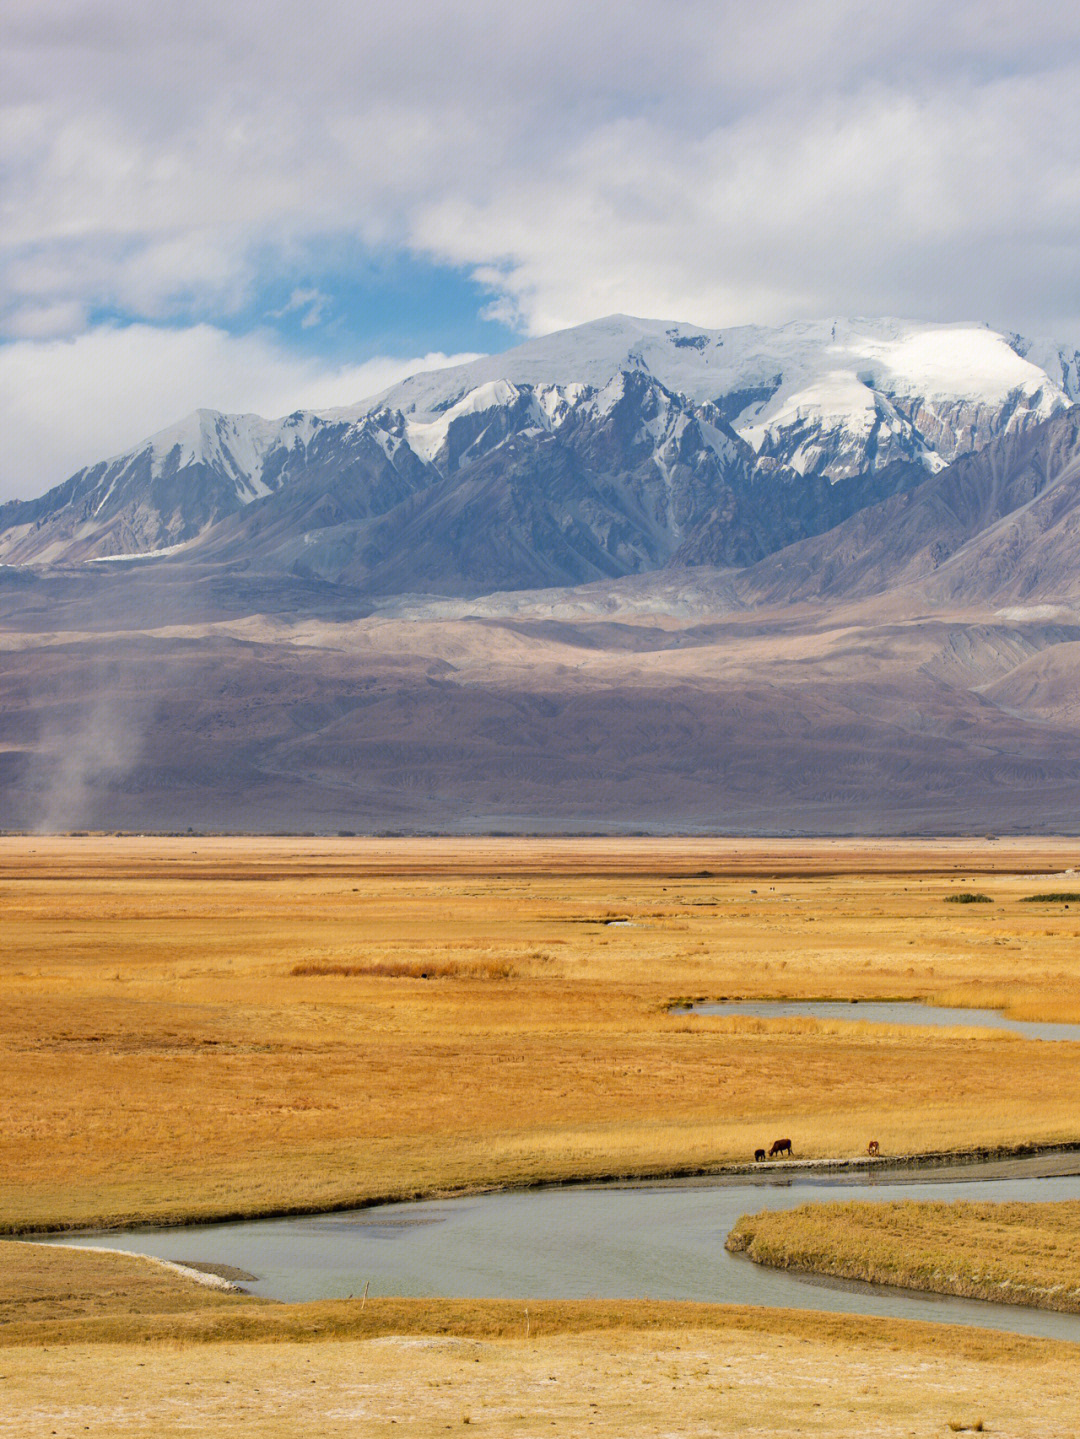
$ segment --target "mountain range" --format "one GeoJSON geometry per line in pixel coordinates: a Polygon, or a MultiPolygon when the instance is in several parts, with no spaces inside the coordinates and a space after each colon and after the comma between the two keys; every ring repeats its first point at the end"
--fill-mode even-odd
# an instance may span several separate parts
{"type": "Polygon", "coordinates": [[[747,565],[924,479],[964,454],[1054,416],[1080,398],[1077,354],[1058,346],[1035,365],[1030,344],[977,326],[844,322],[714,331],[615,317],[522,345],[509,353],[413,378],[347,411],[292,414],[279,422],[202,410],[121,455],[89,466],[40,499],[0,507],[0,560],[50,564],[184,549],[187,559],[239,560],[383,593],[420,588],[442,593],[577,583],[687,564],[747,565]]]}
{"type": "Polygon", "coordinates": [[[414,377],[349,409],[270,420],[203,410],[122,454],[87,467],[44,496],[0,506],[0,787],[6,827],[604,829],[823,831],[1070,827],[1080,786],[1080,351],[974,325],[845,320],[720,330],[617,316],[528,342],[505,354],[414,377]]]}

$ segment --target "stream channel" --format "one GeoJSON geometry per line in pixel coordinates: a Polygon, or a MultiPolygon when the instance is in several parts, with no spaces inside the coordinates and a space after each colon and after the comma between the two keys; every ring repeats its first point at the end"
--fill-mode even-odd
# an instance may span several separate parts
{"type": "MultiPolygon", "coordinates": [[[[821,1310],[954,1323],[1080,1341],[1080,1316],[806,1276],[759,1266],[724,1250],[725,1236],[741,1214],[787,1208],[813,1201],[932,1199],[990,1201],[1080,1200],[1080,1148],[1026,1157],[928,1166],[879,1164],[840,1172],[774,1164],[757,1173],[544,1187],[429,1201],[390,1204],[326,1214],[159,1229],[115,1230],[59,1236],[49,1242],[112,1247],[180,1262],[233,1265],[258,1277],[241,1287],[254,1294],[287,1302],[359,1296],[368,1284],[371,1295],[541,1298],[640,1297],[821,1310]]],[[[694,1012],[813,1016],[889,1023],[1007,1028],[1037,1041],[1080,1040],[1080,1026],[1013,1022],[991,1011],[942,1009],[916,1003],[752,1003],[694,1004],[694,1012]]]]}
{"type": "Polygon", "coordinates": [[[938,1006],[912,1001],[829,1001],[805,1000],[755,1001],[701,1002],[675,1006],[672,1012],[717,1015],[739,1015],[763,1018],[798,1017],[907,1026],[980,1028],[1007,1032],[1031,1039],[1080,1042],[1080,1024],[1014,1020],[995,1010],[938,1006]]]}

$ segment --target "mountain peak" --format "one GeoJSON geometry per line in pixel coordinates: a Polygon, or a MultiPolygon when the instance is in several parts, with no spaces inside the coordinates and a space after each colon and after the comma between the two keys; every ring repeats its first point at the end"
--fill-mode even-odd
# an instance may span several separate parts
{"type": "MultiPolygon", "coordinates": [[[[1070,407],[1076,368],[1066,349],[1051,351],[978,322],[915,322],[892,317],[797,320],[778,327],[743,326],[712,330],[681,322],[614,314],[448,369],[418,374],[358,405],[317,415],[301,410],[277,421],[201,408],[126,453],[81,472],[42,500],[0,511],[0,553],[20,559],[89,557],[167,548],[295,485],[305,489],[304,525],[369,521],[377,503],[402,500],[483,466],[488,481],[501,462],[490,458],[505,447],[510,469],[542,444],[545,454],[530,472],[540,487],[564,462],[610,469],[603,483],[620,491],[630,527],[650,537],[643,549],[611,530],[605,542],[637,564],[664,554],[673,534],[690,543],[690,518],[719,503],[724,525],[742,528],[713,542],[709,553],[727,556],[760,553],[897,484],[909,485],[1001,435],[1015,434],[1070,407]],[[738,469],[739,503],[720,491],[738,469]],[[847,486],[833,501],[820,498],[821,486],[847,486]],[[693,494],[684,513],[671,497],[693,494]],[[359,494],[367,484],[381,500],[359,494]]],[[[574,507],[567,478],[563,496],[570,525],[574,507]]],[[[600,479],[578,468],[582,487],[600,479]]]]}

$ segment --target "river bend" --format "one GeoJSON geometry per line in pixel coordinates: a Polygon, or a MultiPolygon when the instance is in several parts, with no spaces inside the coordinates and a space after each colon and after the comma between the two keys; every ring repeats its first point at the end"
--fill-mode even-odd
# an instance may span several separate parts
{"type": "Polygon", "coordinates": [[[433,1201],[393,1204],[330,1214],[177,1228],[112,1231],[59,1238],[55,1242],[105,1245],[177,1261],[236,1265],[259,1277],[245,1289],[268,1298],[296,1301],[370,1294],[530,1298],[642,1297],[800,1308],[965,1324],[1080,1341],[1080,1316],[816,1279],[755,1265],[723,1248],[727,1232],[742,1213],[793,1207],[812,1200],[948,1199],[1041,1201],[1080,1198],[1080,1150],[1023,1160],[920,1170],[881,1169],[836,1175],[799,1171],[653,1182],[550,1187],[433,1201]]]}

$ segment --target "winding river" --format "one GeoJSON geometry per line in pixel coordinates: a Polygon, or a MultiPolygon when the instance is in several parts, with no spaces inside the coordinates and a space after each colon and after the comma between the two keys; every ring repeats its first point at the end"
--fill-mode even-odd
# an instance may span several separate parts
{"type": "MultiPolygon", "coordinates": [[[[1042,1201],[1080,1198],[1079,1149],[1021,1159],[919,1168],[884,1166],[837,1173],[772,1166],[760,1173],[663,1181],[552,1187],[374,1207],[329,1214],[155,1230],[105,1231],[49,1241],[114,1247],[182,1262],[236,1266],[258,1277],[242,1286],[256,1295],[287,1301],[372,1295],[545,1298],[646,1297],[823,1310],[963,1324],[1080,1341],[1080,1316],[803,1276],[762,1267],[726,1253],[725,1236],[742,1213],[791,1207],[813,1200],[949,1199],[1042,1201]]],[[[1040,1041],[1080,1041],[1080,1025],[1013,1021],[994,1011],[946,1008],[911,1002],[746,1002],[694,1003],[693,1012],[1004,1029],[1040,1041]]]]}
{"type": "Polygon", "coordinates": [[[878,1169],[839,1176],[806,1171],[626,1184],[614,1183],[504,1192],[438,1201],[395,1204],[330,1214],[179,1228],[83,1234],[56,1242],[110,1246],[182,1262],[230,1264],[259,1277],[244,1288],[266,1297],[288,1301],[360,1295],[368,1284],[373,1294],[511,1297],[651,1297],[824,1310],[964,1324],[1080,1341],[1080,1316],[815,1279],[757,1266],[724,1250],[725,1235],[741,1213],[789,1207],[813,1200],[936,1198],[986,1200],[1080,1199],[1080,1149],[1023,1160],[922,1170],[878,1169]]]}

